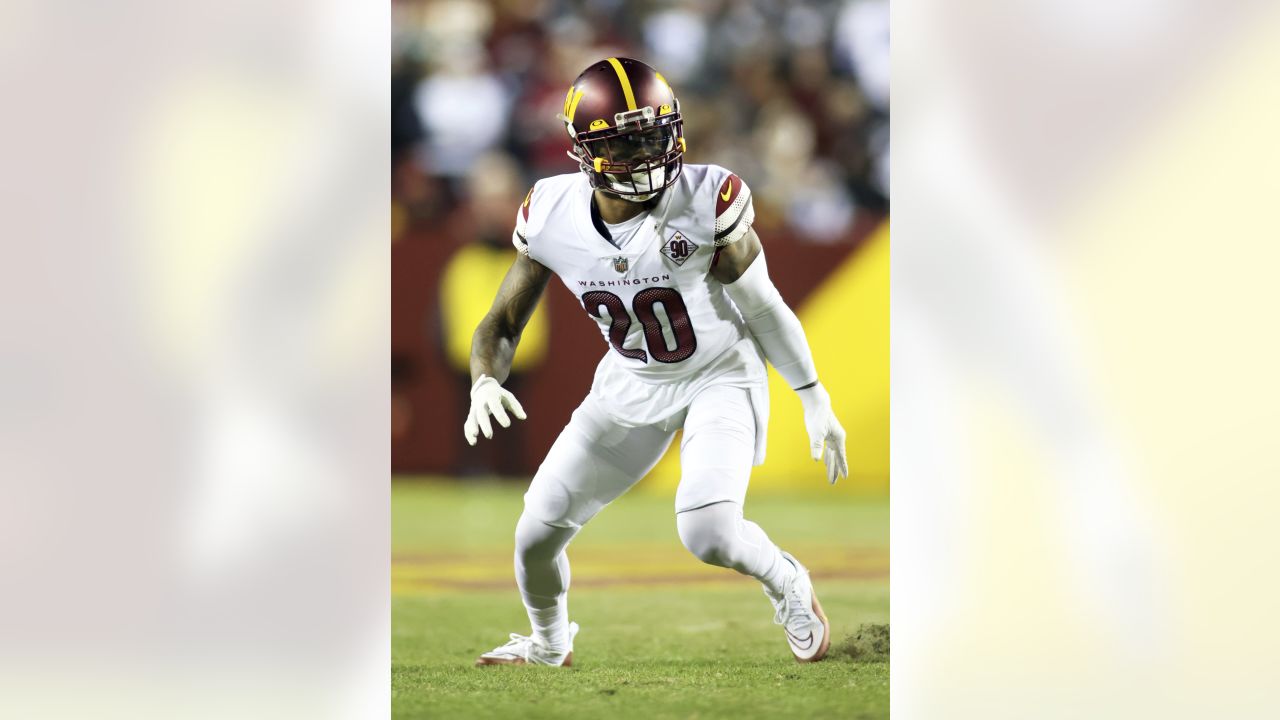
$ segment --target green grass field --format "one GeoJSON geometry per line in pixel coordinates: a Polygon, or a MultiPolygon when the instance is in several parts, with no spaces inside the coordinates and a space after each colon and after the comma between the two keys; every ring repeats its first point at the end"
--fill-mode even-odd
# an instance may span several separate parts
{"type": "Polygon", "coordinates": [[[670,497],[633,491],[603,511],[568,548],[573,570],[569,617],[580,624],[572,668],[520,667],[474,668],[476,655],[506,641],[508,632],[529,632],[512,573],[513,532],[524,487],[511,484],[447,484],[399,481],[392,486],[392,710],[395,718],[710,718],[799,717],[888,718],[889,662],[867,638],[885,630],[889,619],[888,510],[887,500],[850,500],[835,496],[749,498],[745,513],[810,567],[817,591],[832,624],[833,644],[827,661],[806,666],[794,662],[758,583],[731,571],[702,565],[679,545],[670,497]]]}

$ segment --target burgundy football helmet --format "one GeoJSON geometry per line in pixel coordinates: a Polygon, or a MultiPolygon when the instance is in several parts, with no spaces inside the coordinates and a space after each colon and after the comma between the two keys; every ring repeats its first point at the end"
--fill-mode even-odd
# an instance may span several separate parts
{"type": "Polygon", "coordinates": [[[570,88],[560,117],[573,141],[573,149],[568,152],[590,179],[592,187],[637,202],[648,200],[676,181],[681,171],[685,148],[679,102],[664,77],[648,64],[629,58],[609,58],[592,65],[579,75],[570,88]]]}

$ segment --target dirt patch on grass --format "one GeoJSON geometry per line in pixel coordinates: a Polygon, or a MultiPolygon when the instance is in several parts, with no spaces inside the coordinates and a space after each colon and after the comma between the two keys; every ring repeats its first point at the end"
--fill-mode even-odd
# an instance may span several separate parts
{"type": "Polygon", "coordinates": [[[856,662],[888,662],[890,651],[890,632],[888,624],[861,624],[856,633],[847,636],[837,647],[836,651],[839,655],[848,657],[856,662]]]}

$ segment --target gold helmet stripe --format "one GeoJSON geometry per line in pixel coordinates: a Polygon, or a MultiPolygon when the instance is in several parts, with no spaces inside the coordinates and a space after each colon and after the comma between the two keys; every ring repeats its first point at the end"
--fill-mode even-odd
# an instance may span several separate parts
{"type": "Polygon", "coordinates": [[[573,122],[577,107],[583,96],[583,90],[571,87],[565,102],[564,113],[569,122],[573,122]]]}
{"type": "Polygon", "coordinates": [[[569,107],[569,112],[566,114],[572,123],[579,103],[582,99],[584,94],[583,90],[579,89],[574,91],[573,97],[569,107]]]}
{"type": "Polygon", "coordinates": [[[637,107],[630,82],[625,70],[622,65],[616,57],[612,57],[607,60],[613,67],[617,75],[624,93],[625,98],[629,111],[637,110],[637,107]]]}

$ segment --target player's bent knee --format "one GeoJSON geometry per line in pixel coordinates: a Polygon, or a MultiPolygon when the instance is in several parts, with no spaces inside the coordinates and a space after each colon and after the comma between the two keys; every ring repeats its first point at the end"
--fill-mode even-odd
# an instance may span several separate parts
{"type": "Polygon", "coordinates": [[[688,551],[704,563],[724,567],[734,567],[733,555],[736,539],[736,532],[732,525],[726,522],[722,514],[717,512],[708,512],[706,508],[702,508],[677,514],[677,527],[682,543],[688,551]]]}
{"type": "Polygon", "coordinates": [[[558,526],[567,526],[572,512],[572,500],[568,492],[559,483],[537,483],[531,487],[524,497],[524,506],[522,517],[529,517],[549,525],[558,526]]]}
{"type": "Polygon", "coordinates": [[[705,538],[682,538],[687,550],[701,561],[705,563],[722,567],[727,566],[727,557],[723,547],[713,542],[707,542],[705,538]]]}
{"type": "Polygon", "coordinates": [[[515,541],[516,557],[522,564],[527,565],[552,559],[563,549],[565,528],[559,528],[537,518],[526,511],[521,515],[516,527],[515,541]]]}

